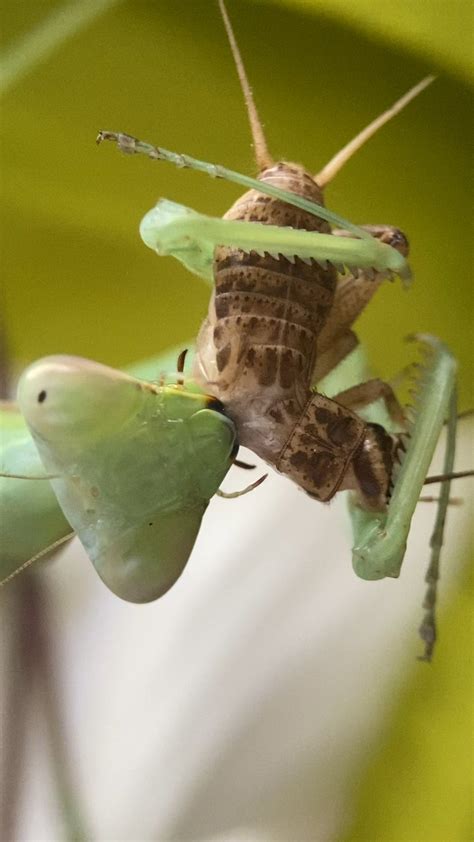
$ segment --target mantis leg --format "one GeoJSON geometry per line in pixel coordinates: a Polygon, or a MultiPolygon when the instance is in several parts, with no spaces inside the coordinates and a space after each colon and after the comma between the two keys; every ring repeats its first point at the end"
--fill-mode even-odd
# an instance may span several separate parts
{"type": "Polygon", "coordinates": [[[5,585],[18,575],[20,574],[38,560],[45,559],[66,543],[75,537],[75,532],[70,530],[70,531],[47,546],[46,546],[28,559],[3,578],[0,581],[0,587],[5,585]]]}
{"type": "Polygon", "coordinates": [[[213,178],[221,178],[241,185],[249,189],[254,189],[307,211],[333,225],[337,225],[351,232],[352,236],[370,240],[371,235],[361,227],[357,226],[323,206],[303,197],[287,191],[270,184],[229,169],[221,165],[198,160],[186,154],[177,153],[142,141],[127,134],[101,130],[98,134],[96,142],[111,141],[116,143],[120,150],[128,154],[142,154],[152,159],[170,162],[179,168],[189,168],[205,173],[213,178]]]}
{"type": "MultiPolygon", "coordinates": [[[[424,653],[418,659],[425,661],[431,661],[436,638],[436,615],[437,587],[440,576],[440,554],[443,543],[446,515],[450,497],[450,477],[442,482],[438,501],[437,512],[434,529],[430,540],[431,554],[430,563],[425,578],[428,585],[423,605],[425,613],[422,623],[419,629],[419,634],[425,645],[424,653]]],[[[455,452],[457,423],[457,389],[453,386],[450,400],[444,463],[442,473],[448,476],[453,472],[455,452]]]]}
{"type": "MultiPolygon", "coordinates": [[[[152,159],[168,161],[179,167],[188,167],[208,174],[213,177],[222,178],[271,196],[308,212],[348,231],[352,237],[360,241],[354,257],[353,265],[375,267],[381,271],[385,269],[395,272],[408,279],[410,272],[405,259],[390,246],[373,237],[370,231],[355,225],[313,201],[277,187],[269,182],[252,178],[228,169],[223,166],[197,160],[186,154],[180,154],[146,143],[126,134],[107,131],[100,131],[97,138],[98,143],[105,140],[115,142],[121,150],[129,154],[144,154],[152,159]],[[365,262],[370,253],[373,262],[365,262]]],[[[164,254],[173,254],[172,250],[165,251],[156,245],[157,209],[169,219],[171,209],[179,207],[171,203],[161,201],[155,210],[148,213],[141,225],[141,234],[146,244],[164,254]]],[[[330,253],[321,257],[343,263],[346,259],[333,258],[330,253]]],[[[189,264],[189,260],[182,260],[192,271],[198,271],[189,264]]],[[[217,240],[214,245],[227,245],[225,240],[217,240]]],[[[244,247],[246,243],[234,242],[230,244],[244,247]]],[[[290,251],[289,255],[301,253],[297,251],[290,251]]],[[[178,247],[182,252],[182,243],[178,247]]],[[[181,259],[184,255],[175,255],[181,259]]],[[[288,254],[282,249],[281,254],[288,254]]],[[[315,255],[315,259],[319,259],[319,255],[315,255]]],[[[194,236],[188,232],[187,236],[194,236]]]]}
{"type": "MultiPolygon", "coordinates": [[[[394,486],[387,512],[380,515],[372,515],[354,504],[350,505],[354,534],[353,563],[355,572],[363,579],[379,579],[387,576],[398,577],[404,557],[411,520],[419,498],[438,439],[447,416],[452,414],[452,397],[456,374],[456,361],[446,346],[432,336],[422,335],[416,337],[428,357],[421,369],[414,419],[410,426],[407,448],[398,471],[394,472],[394,486]]],[[[449,487],[447,483],[447,498],[449,498],[449,487]]]]}
{"type": "MultiPolygon", "coordinates": [[[[308,262],[316,260],[326,267],[329,260],[341,271],[346,267],[354,267],[382,273],[397,274],[405,278],[409,276],[409,270],[405,258],[394,248],[367,234],[366,238],[343,237],[268,224],[210,217],[166,199],[162,199],[145,216],[140,225],[140,234],[146,245],[161,255],[174,256],[192,272],[212,282],[214,253],[217,246],[229,246],[239,248],[247,252],[253,251],[260,255],[283,256],[294,263],[295,257],[308,262]]],[[[286,197],[294,194],[284,192],[286,197]]]]}

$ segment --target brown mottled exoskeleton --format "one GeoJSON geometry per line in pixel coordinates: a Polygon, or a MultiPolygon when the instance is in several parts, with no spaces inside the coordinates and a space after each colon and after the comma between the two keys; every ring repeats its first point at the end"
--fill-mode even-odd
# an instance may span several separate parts
{"type": "MultiPolygon", "coordinates": [[[[382,511],[386,505],[395,451],[399,442],[378,425],[364,422],[354,411],[382,396],[393,419],[403,427],[403,414],[389,385],[374,379],[342,392],[330,400],[312,388],[356,346],[358,340],[350,328],[387,274],[358,269],[340,278],[334,265],[276,255],[247,253],[237,248],[218,247],[214,257],[215,288],[206,319],[198,336],[195,370],[196,379],[223,402],[238,431],[239,440],[321,502],[330,500],[339,489],[356,489],[364,508],[382,511]]],[[[271,160],[238,48],[223,1],[218,0],[248,109],[259,173],[258,179],[323,205],[323,189],[355,150],[431,81],[429,76],[363,131],[329,162],[315,177],[298,164],[271,160]]],[[[332,230],[325,220],[252,189],[239,199],[223,217],[347,237],[346,231],[332,230]]],[[[383,225],[365,227],[372,235],[407,255],[408,240],[397,228],[383,225]]]]}

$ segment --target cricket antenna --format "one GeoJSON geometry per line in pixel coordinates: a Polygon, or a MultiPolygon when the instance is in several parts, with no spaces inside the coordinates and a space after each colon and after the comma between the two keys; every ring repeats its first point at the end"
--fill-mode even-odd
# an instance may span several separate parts
{"type": "Polygon", "coordinates": [[[367,126],[336,154],[314,178],[319,187],[325,187],[342,168],[345,164],[353,155],[357,151],[384,125],[404,109],[406,105],[410,102],[428,86],[435,80],[436,76],[430,75],[423,79],[400,98],[388,109],[381,114],[367,126]]]}
{"type": "Polygon", "coordinates": [[[224,0],[218,0],[220,10],[235,63],[246,105],[253,141],[256,162],[261,172],[271,166],[274,162],[269,152],[262,126],[254,100],[251,88],[249,84],[242,58],[240,52],[227,11],[224,0]]]}

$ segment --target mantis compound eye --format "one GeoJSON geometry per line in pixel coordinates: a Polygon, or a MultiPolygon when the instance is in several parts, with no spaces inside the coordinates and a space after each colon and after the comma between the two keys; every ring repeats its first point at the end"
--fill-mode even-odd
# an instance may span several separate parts
{"type": "Polygon", "coordinates": [[[71,356],[50,356],[33,363],[22,375],[18,390],[18,402],[29,427],[44,439],[57,441],[73,436],[84,445],[92,437],[106,434],[111,425],[116,426],[127,421],[137,410],[142,399],[142,391],[139,383],[127,375],[97,363],[71,356]]]}

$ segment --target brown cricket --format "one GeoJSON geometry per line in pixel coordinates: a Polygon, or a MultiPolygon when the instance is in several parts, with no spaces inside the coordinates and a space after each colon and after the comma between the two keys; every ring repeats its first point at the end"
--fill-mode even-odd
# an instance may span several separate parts
{"type": "MultiPolygon", "coordinates": [[[[341,278],[333,265],[245,252],[237,248],[220,247],[215,250],[214,266],[215,286],[206,319],[199,333],[194,373],[197,380],[223,402],[238,431],[239,440],[316,499],[327,503],[339,490],[353,489],[364,508],[374,511],[386,508],[394,459],[401,444],[401,437],[389,435],[380,425],[364,422],[355,411],[382,397],[393,420],[403,428],[404,415],[390,386],[377,378],[352,387],[330,399],[314,391],[314,386],[356,346],[358,339],[350,328],[386,276],[373,270],[357,270],[341,278]]],[[[300,165],[284,161],[274,162],[269,152],[244,66],[223,0],[218,0],[245,99],[259,172],[258,179],[324,205],[323,189],[358,148],[433,80],[428,76],[354,138],[315,176],[300,165]]],[[[332,230],[326,221],[253,189],[237,200],[223,218],[263,223],[347,237],[347,231],[332,230]]],[[[361,226],[406,256],[408,252],[408,238],[396,228],[387,225],[361,226]]]]}

